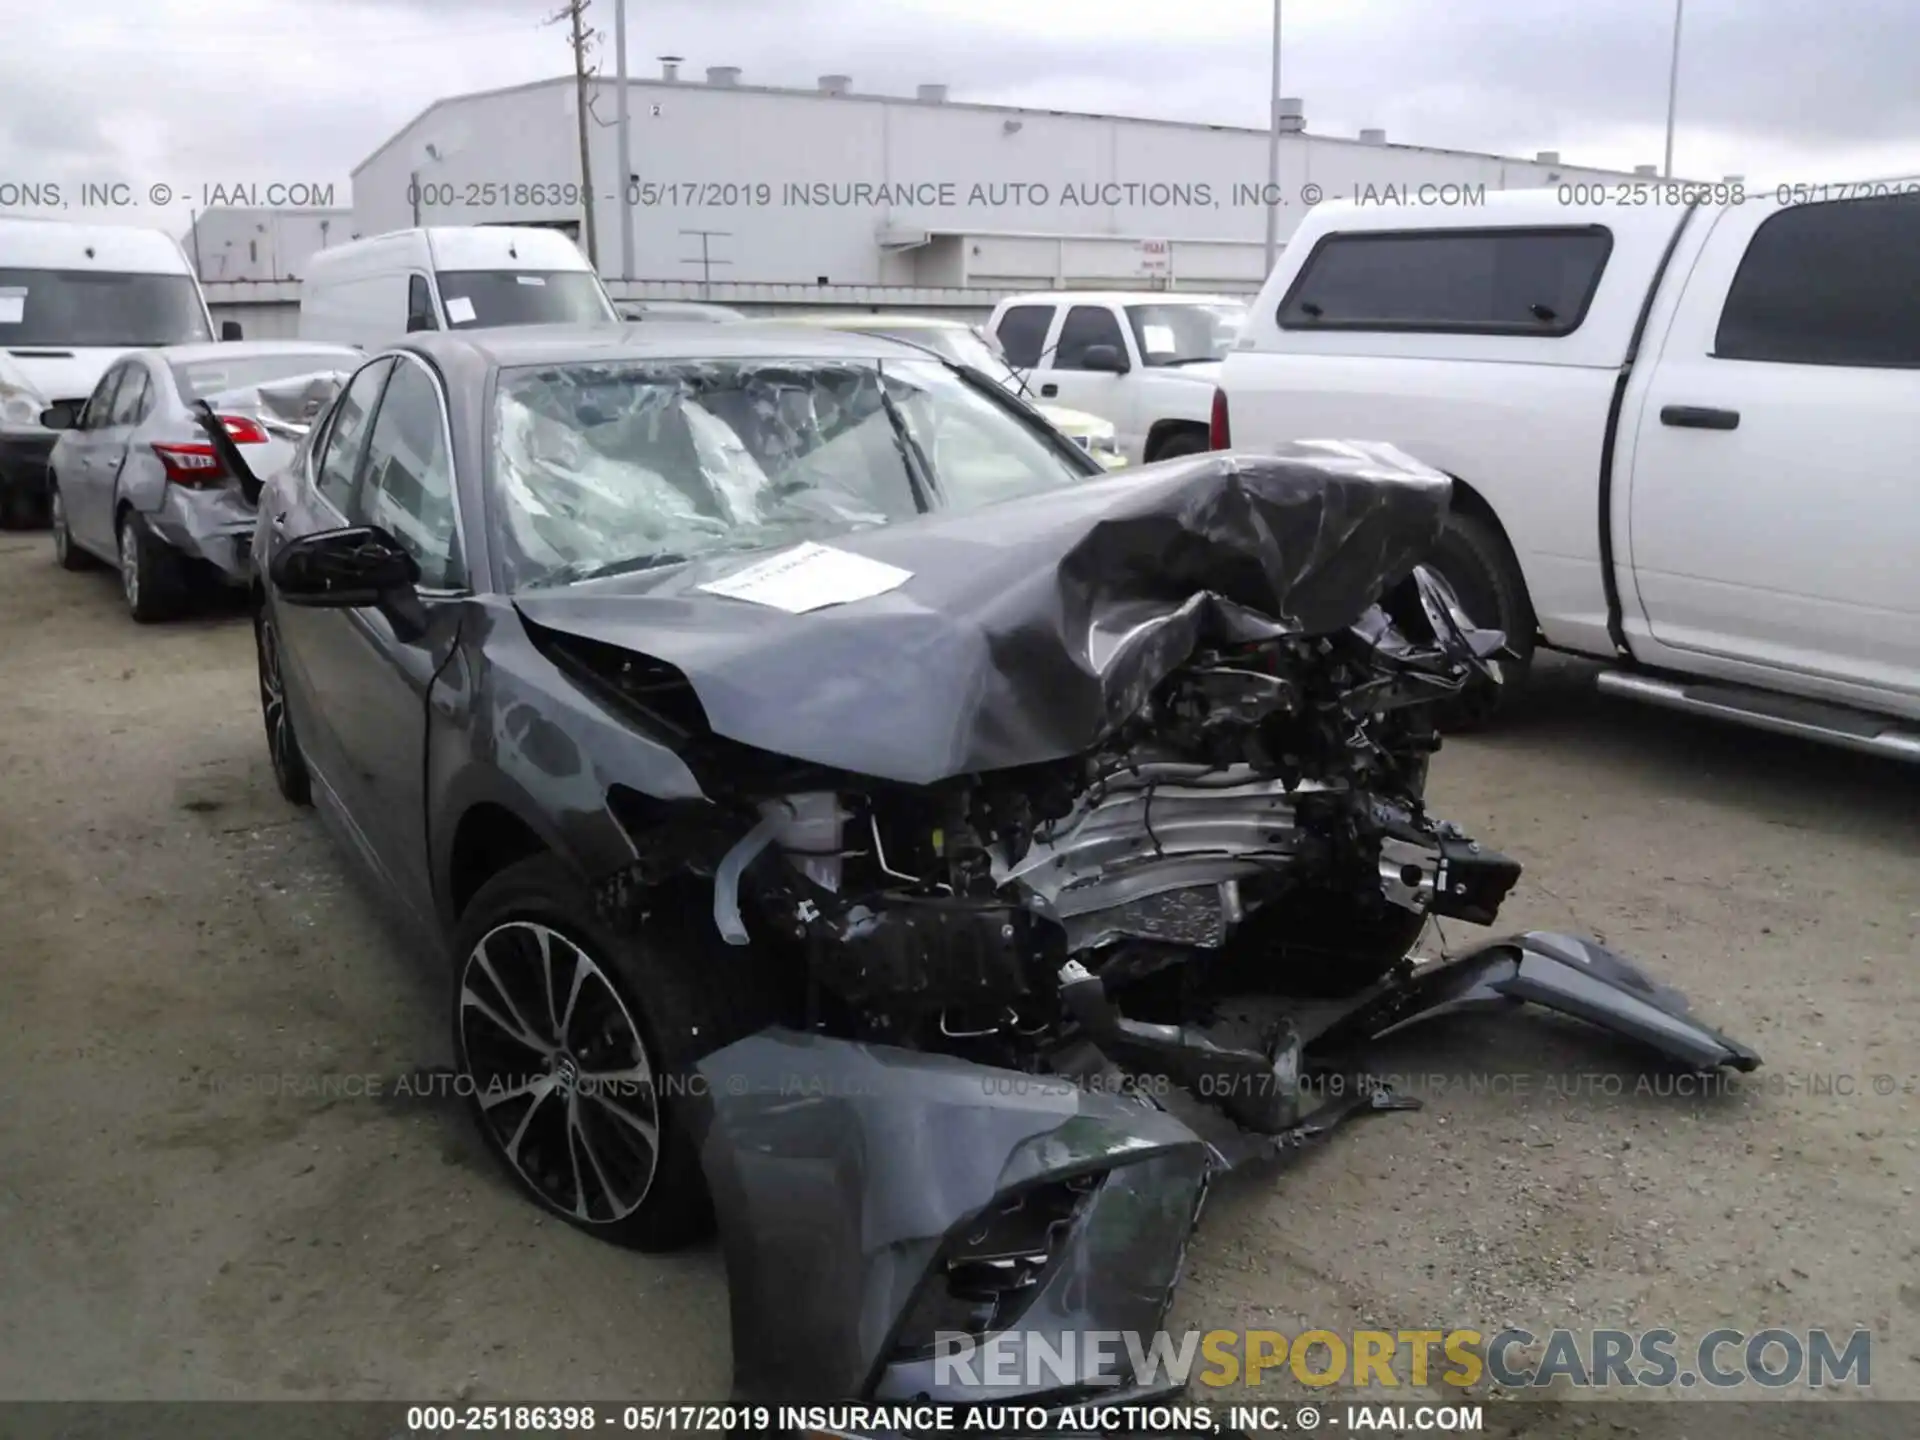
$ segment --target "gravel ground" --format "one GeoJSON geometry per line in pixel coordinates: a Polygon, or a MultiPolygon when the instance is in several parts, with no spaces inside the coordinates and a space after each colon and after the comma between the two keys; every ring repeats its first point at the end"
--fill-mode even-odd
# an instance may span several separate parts
{"type": "MultiPolygon", "coordinates": [[[[610,1250],[540,1216],[495,1173],[451,1099],[393,1094],[399,1078],[448,1062],[443,981],[396,939],[315,820],[280,803],[265,760],[247,622],[229,606],[159,628],[132,624],[110,576],[59,573],[44,534],[0,536],[0,1096],[0,1397],[721,1399],[729,1372],[724,1275],[714,1248],[656,1258],[610,1250]],[[319,1073],[376,1078],[382,1097],[314,1093],[319,1073]]],[[[1920,1399],[1920,772],[1610,701],[1572,667],[1554,667],[1524,712],[1495,736],[1451,741],[1434,766],[1434,806],[1528,865],[1502,924],[1594,932],[1684,988],[1713,1022],[1757,1046],[1768,1065],[1736,1090],[1711,1096],[1638,1093],[1635,1055],[1574,1027],[1527,1016],[1447,1021],[1381,1051],[1380,1068],[1413,1076],[1426,1111],[1368,1118],[1285,1172],[1234,1177],[1210,1205],[1172,1323],[1212,1329],[1666,1326],[1692,1337],[1720,1325],[1871,1328],[1876,1394],[1920,1399]]],[[[1310,1393],[1269,1374],[1261,1400],[1310,1393]]]]}

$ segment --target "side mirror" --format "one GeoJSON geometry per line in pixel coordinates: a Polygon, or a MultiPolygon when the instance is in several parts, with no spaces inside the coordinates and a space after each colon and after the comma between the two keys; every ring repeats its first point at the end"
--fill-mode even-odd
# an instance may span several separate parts
{"type": "Polygon", "coordinates": [[[221,325],[220,339],[224,342],[237,341],[243,339],[243,329],[240,322],[233,320],[224,320],[221,325]]]}
{"type": "Polygon", "coordinates": [[[390,533],[380,527],[360,526],[316,533],[293,540],[275,551],[269,565],[269,577],[278,595],[292,605],[323,608],[354,608],[378,606],[413,592],[420,578],[419,566],[390,533]]]}
{"type": "Polygon", "coordinates": [[[58,401],[39,412],[38,422],[44,429],[56,431],[77,428],[80,406],[73,401],[58,401]]]}
{"type": "Polygon", "coordinates": [[[1085,370],[1117,374],[1126,374],[1130,367],[1124,354],[1115,346],[1108,344],[1098,344],[1087,347],[1082,355],[1081,368],[1085,370]]]}

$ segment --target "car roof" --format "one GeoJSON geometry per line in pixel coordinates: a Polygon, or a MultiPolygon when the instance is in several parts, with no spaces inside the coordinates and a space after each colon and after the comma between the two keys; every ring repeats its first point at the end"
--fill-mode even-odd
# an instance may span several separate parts
{"type": "Polygon", "coordinates": [[[430,358],[473,359],[501,368],[560,363],[694,359],[817,358],[926,358],[927,352],[920,347],[871,335],[810,326],[748,320],[724,325],[663,320],[617,325],[532,325],[461,331],[422,332],[409,337],[407,345],[430,358]]]}
{"type": "Polygon", "coordinates": [[[151,352],[167,363],[196,363],[229,359],[265,358],[281,355],[336,354],[343,358],[360,359],[360,352],[350,347],[330,342],[287,340],[244,341],[233,341],[196,343],[165,347],[151,352]]]}
{"type": "Polygon", "coordinates": [[[975,322],[949,317],[901,313],[861,314],[817,313],[784,318],[784,323],[798,323],[829,328],[856,331],[874,328],[895,329],[974,329],[975,322]]]}
{"type": "Polygon", "coordinates": [[[1007,296],[1000,303],[1001,307],[1023,304],[1060,303],[1116,304],[1152,303],[1167,304],[1249,304],[1251,296],[1179,291],[1140,290],[1136,291],[1067,291],[1031,292],[1007,296]]]}

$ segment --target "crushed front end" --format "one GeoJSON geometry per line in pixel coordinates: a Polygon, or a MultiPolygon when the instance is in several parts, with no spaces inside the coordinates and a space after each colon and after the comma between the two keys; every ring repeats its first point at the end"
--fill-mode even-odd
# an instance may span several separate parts
{"type": "Polygon", "coordinates": [[[637,581],[626,608],[562,598],[521,609],[547,654],[675,747],[712,803],[626,806],[637,859],[600,890],[616,912],[688,868],[711,880],[712,924],[730,948],[797,980],[780,1024],[708,1054],[704,1157],[728,1257],[739,1398],[1112,1399],[1149,1385],[1123,1354],[1100,1366],[1010,1364],[994,1378],[939,1369],[939,1346],[981,1343],[1051,1357],[1069,1332],[1153,1332],[1166,1312],[1209,1179],[1247,1159],[1284,1153],[1398,1097],[1358,1083],[1333,1104],[1309,1078],[1345,1065],[1365,1040],[1449,1004],[1535,1001],[1622,1029],[1692,1064],[1757,1064],[1616,958],[1537,936],[1483,947],[1435,983],[1407,957],[1429,917],[1491,925],[1521,868],[1426,810],[1435,707],[1473,683],[1498,683],[1503,636],[1474,628],[1443,581],[1419,564],[1444,524],[1447,480],[1379,447],[1323,445],[1278,458],[1215,455],[1151,466],[1074,494],[848,536],[844,544],[913,574],[899,592],[805,616],[749,614],[753,606],[690,597],[703,574],[637,581]]]}

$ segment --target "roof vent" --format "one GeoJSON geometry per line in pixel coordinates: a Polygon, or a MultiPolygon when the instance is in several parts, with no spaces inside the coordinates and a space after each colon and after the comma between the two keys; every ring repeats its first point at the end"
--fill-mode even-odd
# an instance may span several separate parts
{"type": "Polygon", "coordinates": [[[1304,130],[1304,104],[1300,98],[1284,97],[1275,101],[1275,118],[1276,128],[1282,132],[1297,133],[1304,130]]]}
{"type": "Polygon", "coordinates": [[[1658,176],[1660,167],[1653,163],[1636,165],[1633,172],[1638,176],[1658,176]]]}
{"type": "Polygon", "coordinates": [[[820,76],[818,82],[820,91],[827,94],[842,95],[847,93],[851,84],[851,76],[838,74],[820,76]]]}
{"type": "Polygon", "coordinates": [[[1359,140],[1363,143],[1377,145],[1382,145],[1386,143],[1386,130],[1377,128],[1360,129],[1359,140]]]}
{"type": "Polygon", "coordinates": [[[661,74],[662,80],[669,82],[677,82],[679,65],[684,57],[672,55],[664,55],[658,57],[662,67],[661,74]]]}
{"type": "Polygon", "coordinates": [[[944,103],[948,97],[948,86],[944,84],[920,84],[917,90],[917,98],[921,101],[929,103],[944,103]]]}
{"type": "Polygon", "coordinates": [[[1543,150],[1536,153],[1535,162],[1544,165],[1557,165],[1562,161],[1559,151],[1543,150]]]}
{"type": "Polygon", "coordinates": [[[707,69],[706,73],[708,85],[725,87],[737,85],[741,72],[740,68],[731,66],[714,66],[707,69]]]}

